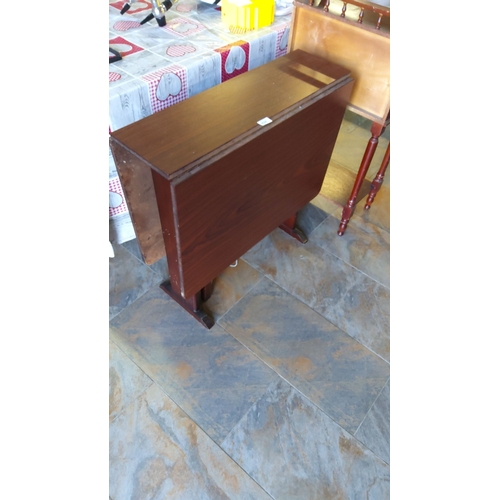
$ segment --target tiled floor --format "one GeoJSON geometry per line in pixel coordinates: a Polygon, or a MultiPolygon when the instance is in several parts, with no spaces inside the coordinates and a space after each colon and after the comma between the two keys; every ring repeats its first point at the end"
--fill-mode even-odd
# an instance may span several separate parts
{"type": "MultiPolygon", "coordinates": [[[[367,122],[348,112],[344,120],[321,194],[300,213],[300,222],[310,240],[303,246],[277,228],[216,280],[214,296],[206,303],[217,323],[209,332],[157,287],[167,275],[165,259],[148,268],[142,261],[135,241],[114,246],[116,256],[110,260],[110,499],[115,500],[138,499],[293,499],[384,500],[389,498],[389,185],[389,171],[370,211],[364,211],[361,199],[343,238],[336,235],[341,210],[370,135],[367,122]]],[[[373,178],[389,141],[389,128],[382,137],[368,179],[373,178]]]]}

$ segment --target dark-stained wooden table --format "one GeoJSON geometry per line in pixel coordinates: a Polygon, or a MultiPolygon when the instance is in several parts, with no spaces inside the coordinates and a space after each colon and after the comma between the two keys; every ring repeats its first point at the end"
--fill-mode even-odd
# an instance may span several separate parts
{"type": "Polygon", "coordinates": [[[296,212],[319,194],[353,85],[349,71],[322,58],[297,50],[112,133],[110,143],[127,201],[138,240],[146,263],[155,262],[166,253],[170,279],[160,287],[209,329],[214,320],[201,309],[201,302],[210,298],[213,280],[225,269],[276,228],[280,227],[302,242],[308,241],[295,223],[296,212]]]}

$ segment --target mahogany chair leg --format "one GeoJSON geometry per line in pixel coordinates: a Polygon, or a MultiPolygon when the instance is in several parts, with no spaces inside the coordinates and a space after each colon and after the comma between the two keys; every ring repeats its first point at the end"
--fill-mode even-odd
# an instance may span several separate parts
{"type": "Polygon", "coordinates": [[[385,126],[374,122],[371,128],[372,136],[368,143],[355,180],[351,194],[346,204],[343,209],[338,231],[337,235],[342,236],[353,213],[358,193],[365,178],[378,145],[379,137],[385,131],[385,126]]]}
{"type": "Polygon", "coordinates": [[[298,227],[296,223],[297,215],[298,214],[294,214],[293,216],[289,218],[283,223],[278,227],[290,235],[303,244],[307,243],[308,239],[307,237],[300,227],[298,227]]]}
{"type": "Polygon", "coordinates": [[[213,290],[213,282],[211,282],[201,290],[188,299],[183,298],[180,294],[176,292],[169,281],[166,281],[160,285],[160,288],[172,298],[207,329],[211,329],[215,323],[212,317],[202,310],[201,307],[202,302],[208,300],[213,290]]]}
{"type": "Polygon", "coordinates": [[[376,176],[373,180],[371,186],[371,190],[368,196],[364,209],[368,210],[373,202],[375,197],[381,186],[383,182],[384,176],[389,163],[390,155],[390,143],[389,143],[380,168],[376,176]]]}

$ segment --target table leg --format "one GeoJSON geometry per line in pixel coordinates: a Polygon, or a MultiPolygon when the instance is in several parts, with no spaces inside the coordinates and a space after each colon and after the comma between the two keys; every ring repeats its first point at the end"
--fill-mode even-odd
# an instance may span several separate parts
{"type": "Polygon", "coordinates": [[[337,235],[342,236],[353,213],[358,193],[367,173],[376,150],[379,138],[385,130],[385,126],[374,122],[371,128],[372,136],[368,143],[358,171],[350,197],[342,212],[341,220],[337,235]]]}
{"type": "Polygon", "coordinates": [[[204,302],[208,301],[212,294],[214,289],[214,283],[212,280],[209,284],[204,287],[201,291],[201,300],[204,302]]]}
{"type": "Polygon", "coordinates": [[[187,299],[183,298],[179,293],[175,291],[173,285],[168,281],[163,282],[159,287],[180,305],[199,322],[208,329],[211,329],[215,323],[213,319],[201,309],[201,303],[207,300],[211,296],[213,289],[213,282],[211,282],[201,290],[191,297],[187,299]]]}
{"type": "Polygon", "coordinates": [[[289,218],[283,223],[278,227],[296,239],[303,244],[307,243],[308,239],[303,231],[296,225],[297,214],[295,214],[289,218]]]}
{"type": "Polygon", "coordinates": [[[373,180],[371,186],[371,190],[369,194],[364,209],[368,210],[373,202],[375,197],[381,186],[384,178],[385,172],[389,163],[390,155],[390,143],[389,143],[380,168],[376,176],[373,180]]]}
{"type": "Polygon", "coordinates": [[[170,279],[161,284],[160,288],[179,304],[191,315],[204,326],[208,329],[214,327],[214,320],[206,312],[201,309],[201,304],[209,299],[213,290],[213,281],[212,281],[192,296],[188,298],[183,297],[181,291],[181,271],[178,260],[177,253],[177,242],[175,234],[175,226],[172,207],[173,205],[170,183],[154,170],[151,170],[156,197],[160,221],[162,229],[170,279]]]}

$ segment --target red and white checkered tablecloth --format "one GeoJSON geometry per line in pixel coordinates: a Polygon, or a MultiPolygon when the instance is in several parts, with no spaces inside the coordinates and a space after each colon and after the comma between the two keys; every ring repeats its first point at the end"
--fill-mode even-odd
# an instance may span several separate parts
{"type": "Polygon", "coordinates": [[[128,208],[126,204],[125,198],[121,184],[118,177],[117,177],[109,181],[110,204],[109,209],[109,216],[111,217],[128,212],[128,208]]]}
{"type": "Polygon", "coordinates": [[[153,112],[154,113],[174,104],[180,102],[188,97],[187,86],[187,76],[185,67],[173,64],[172,65],[144,76],[142,79],[147,82],[149,89],[149,96],[153,112]]]}

